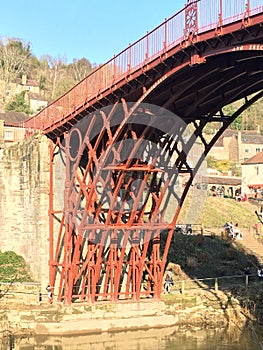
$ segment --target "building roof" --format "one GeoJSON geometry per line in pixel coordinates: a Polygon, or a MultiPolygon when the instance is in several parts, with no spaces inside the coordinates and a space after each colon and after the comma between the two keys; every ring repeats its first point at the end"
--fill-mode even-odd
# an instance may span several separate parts
{"type": "Polygon", "coordinates": [[[253,132],[249,131],[242,131],[241,134],[241,139],[242,143],[247,144],[263,144],[263,135],[260,134],[254,131],[253,132]]]}
{"type": "Polygon", "coordinates": [[[21,85],[30,86],[38,87],[39,86],[36,80],[32,79],[26,79],[26,83],[24,84],[23,85],[23,80],[22,78],[18,78],[14,81],[17,83],[21,85]]]}
{"type": "Polygon", "coordinates": [[[20,123],[26,120],[28,117],[29,116],[24,113],[20,112],[9,111],[7,112],[0,113],[0,120],[4,120],[4,125],[16,125],[14,124],[20,123]]]}
{"type": "Polygon", "coordinates": [[[38,101],[49,102],[43,97],[44,96],[38,93],[35,93],[29,92],[28,95],[30,100],[36,100],[38,101]]]}
{"type": "Polygon", "coordinates": [[[244,162],[243,161],[242,165],[255,164],[263,164],[263,152],[260,152],[258,153],[244,162]]]}
{"type": "Polygon", "coordinates": [[[233,186],[237,186],[241,185],[241,177],[237,177],[221,176],[210,176],[212,175],[208,176],[208,183],[211,184],[218,185],[233,186]]]}
{"type": "Polygon", "coordinates": [[[227,129],[219,138],[216,142],[214,146],[215,147],[223,147],[223,139],[226,138],[230,138],[234,136],[236,136],[237,138],[239,131],[241,134],[241,142],[244,144],[263,144],[263,135],[260,134],[259,131],[255,130],[241,130],[243,131],[233,130],[227,129]]]}

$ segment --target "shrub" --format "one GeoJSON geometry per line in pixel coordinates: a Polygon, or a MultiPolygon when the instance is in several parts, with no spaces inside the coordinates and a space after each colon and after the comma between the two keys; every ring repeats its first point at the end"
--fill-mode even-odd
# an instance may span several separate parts
{"type": "Polygon", "coordinates": [[[194,268],[197,266],[197,262],[198,263],[196,258],[194,257],[188,257],[187,260],[186,265],[190,268],[194,268]]]}
{"type": "Polygon", "coordinates": [[[217,276],[222,276],[226,275],[226,273],[227,271],[225,266],[221,265],[219,266],[217,266],[216,271],[217,276]]]}
{"type": "Polygon", "coordinates": [[[204,236],[200,234],[199,234],[195,237],[194,244],[198,246],[202,246],[204,243],[204,236]]]}
{"type": "Polygon", "coordinates": [[[211,257],[209,253],[207,252],[202,252],[198,255],[197,259],[198,257],[198,262],[202,263],[210,261],[211,257]]]}
{"type": "Polygon", "coordinates": [[[226,250],[226,259],[229,260],[235,260],[237,257],[237,252],[233,249],[230,248],[226,250]]]}

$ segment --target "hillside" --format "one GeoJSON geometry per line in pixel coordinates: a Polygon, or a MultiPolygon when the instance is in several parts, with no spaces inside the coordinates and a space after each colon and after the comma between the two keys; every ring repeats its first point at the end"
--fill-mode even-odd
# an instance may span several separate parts
{"type": "MultiPolygon", "coordinates": [[[[259,207],[248,202],[237,202],[230,198],[224,198],[209,196],[207,196],[205,202],[204,206],[198,218],[195,223],[200,225],[201,223],[204,227],[213,228],[221,228],[227,221],[231,221],[234,223],[238,223],[240,227],[253,229],[254,224],[258,221],[255,211],[260,209],[259,207]]],[[[190,205],[187,203],[188,202],[183,206],[182,213],[179,218],[182,222],[190,205]]],[[[199,203],[196,203],[196,207],[198,207],[199,203]]]]}
{"type": "MultiPolygon", "coordinates": [[[[223,225],[228,221],[239,224],[241,231],[245,234],[249,233],[254,235],[254,225],[257,220],[255,213],[258,207],[248,202],[237,202],[233,199],[214,197],[207,197],[206,202],[199,218],[193,228],[196,231],[194,235],[183,235],[179,233],[175,233],[169,250],[168,259],[169,265],[173,267],[175,275],[180,279],[191,278],[199,278],[227,276],[244,274],[244,270],[246,266],[250,266],[253,274],[255,274],[259,263],[256,257],[247,253],[239,243],[228,240],[222,240],[220,233],[223,229],[223,225]],[[205,234],[204,236],[200,235],[200,229],[202,223],[205,234]]],[[[183,208],[181,218],[182,218],[185,212],[189,208],[183,208]]]]}

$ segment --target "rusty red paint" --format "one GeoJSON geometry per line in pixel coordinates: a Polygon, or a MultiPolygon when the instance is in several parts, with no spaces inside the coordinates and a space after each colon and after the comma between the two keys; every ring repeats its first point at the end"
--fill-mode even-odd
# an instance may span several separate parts
{"type": "MultiPolygon", "coordinates": [[[[258,8],[252,9],[249,0],[246,4],[243,13],[233,13],[230,17],[224,18],[223,14],[223,10],[227,5],[225,0],[218,0],[214,1],[214,6],[206,6],[206,12],[210,11],[213,16],[218,1],[219,12],[217,15],[219,20],[213,24],[215,26],[211,29],[208,25],[208,29],[203,31],[199,28],[198,23],[204,21],[204,18],[209,18],[209,13],[207,16],[203,13],[198,13],[198,6],[204,4],[207,0],[189,1],[183,12],[181,11],[168,19],[162,24],[122,52],[90,74],[82,81],[62,96],[42,110],[35,116],[25,121],[24,124],[28,133],[38,129],[43,130],[47,134],[58,128],[87,108],[108,95],[110,91],[115,91],[124,84],[123,80],[128,74],[130,80],[135,79],[145,71],[145,67],[149,70],[157,66],[163,61],[163,57],[168,58],[173,56],[176,52],[180,52],[186,42],[188,46],[195,42],[195,36],[198,36],[198,42],[206,41],[223,33],[225,35],[242,29],[245,20],[247,26],[253,26],[263,22],[263,16],[262,9],[258,8]],[[177,26],[181,21],[183,15],[185,19],[185,23],[184,34],[175,36],[173,28],[177,26]],[[150,47],[157,47],[156,52],[149,52],[150,47]],[[138,58],[133,63],[131,56],[138,58]],[[157,37],[160,42],[155,43],[157,37]],[[250,15],[254,9],[253,16],[250,15]],[[225,25],[223,20],[227,20],[225,25]],[[167,38],[171,38],[169,42],[167,38]],[[108,73],[112,71],[112,75],[108,73]]],[[[233,0],[238,6],[243,0],[233,0]]]]}
{"type": "MultiPolygon", "coordinates": [[[[100,300],[116,301],[123,298],[137,300],[143,297],[151,297],[160,299],[162,288],[162,279],[175,226],[183,203],[191,185],[193,174],[189,170],[189,178],[177,208],[169,224],[163,224],[164,210],[157,224],[157,219],[171,180],[168,176],[162,183],[157,181],[157,176],[161,177],[164,170],[155,164],[155,158],[147,164],[143,159],[134,159],[133,154],[140,146],[144,140],[154,138],[151,129],[147,126],[142,130],[136,127],[122,128],[131,116],[127,103],[130,95],[122,96],[123,118],[118,128],[113,131],[108,124],[113,117],[120,99],[116,93],[128,84],[132,94],[132,82],[136,81],[139,87],[136,91],[135,110],[141,102],[151,98],[152,94],[176,74],[190,66],[191,68],[203,63],[210,57],[232,52],[262,50],[262,45],[256,43],[254,47],[247,42],[231,45],[206,46],[202,52],[197,51],[196,42],[207,44],[211,39],[222,41],[219,36],[242,30],[244,26],[257,25],[263,21],[263,12],[258,11],[251,17],[251,5],[249,0],[243,13],[237,19],[224,24],[223,11],[225,0],[218,0],[220,11],[215,28],[201,31],[198,25],[202,15],[198,11],[198,5],[206,1],[188,1],[184,10],[167,20],[160,26],[98,69],[34,117],[26,121],[26,129],[41,129],[55,142],[50,145],[50,194],[49,207],[50,257],[49,261],[51,286],[55,286],[59,301],[69,304],[74,300],[93,302],[100,300]],[[73,132],[63,132],[76,122],[74,118],[98,109],[109,96],[114,96],[114,102],[108,114],[102,115],[101,131],[93,143],[88,138],[96,121],[96,113],[87,128],[85,140],[75,131],[79,138],[79,146],[77,154],[73,156],[70,152],[70,142],[73,132]],[[62,210],[56,210],[54,203],[54,161],[59,148],[65,156],[66,172],[64,194],[64,206],[62,210]],[[112,161],[104,167],[105,178],[94,171],[103,157],[108,157],[108,152],[117,140],[120,145],[114,154],[112,161]],[[129,156],[123,163],[116,164],[124,142],[129,136],[136,141],[134,147],[129,156]],[[173,46],[169,41],[172,25],[183,14],[185,26],[181,37],[175,38],[173,46]],[[128,199],[134,193],[128,188],[139,178],[142,182],[132,203],[135,209],[128,214],[125,206],[132,204],[128,199]],[[107,209],[98,196],[96,187],[100,184],[103,192],[102,198],[109,197],[107,209]],[[139,205],[144,190],[143,186],[147,186],[148,205],[139,205]],[[149,52],[154,37],[160,41],[158,52],[149,52]],[[150,74],[161,64],[164,71],[153,80],[150,74]],[[141,52],[142,47],[146,49],[143,55],[143,61],[133,62],[136,52],[141,52]],[[162,254],[160,250],[160,239],[166,229],[162,254]],[[117,210],[118,195],[121,191],[125,194],[117,210]],[[142,230],[146,238],[144,244],[139,243],[142,230]],[[145,85],[140,85],[138,79],[145,76],[145,85]],[[125,68],[120,65],[122,58],[125,63],[125,68]],[[75,165],[71,166],[74,157],[75,165]],[[62,146],[62,138],[66,142],[62,146]]],[[[209,121],[202,117],[201,121],[196,116],[193,133],[201,138],[206,154],[220,135],[234,119],[221,117],[222,128],[210,143],[203,141],[203,128],[209,121]]],[[[162,100],[160,104],[169,107],[190,88],[194,89],[195,84],[211,72],[205,72],[185,86],[162,100]]],[[[167,138],[164,143],[168,153],[176,156],[176,163],[181,172],[186,164],[182,153],[177,152],[170,144],[171,140],[167,138]]],[[[190,104],[198,111],[198,103],[203,102],[201,97],[190,104]]],[[[249,106],[251,101],[247,101],[243,106],[249,106]]],[[[208,118],[213,119],[212,111],[208,118]]],[[[207,95],[214,93],[212,89],[207,95]]]]}

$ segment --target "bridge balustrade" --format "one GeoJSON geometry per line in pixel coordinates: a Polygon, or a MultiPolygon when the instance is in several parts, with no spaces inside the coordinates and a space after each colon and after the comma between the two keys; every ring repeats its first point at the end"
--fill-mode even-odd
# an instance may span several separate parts
{"type": "Polygon", "coordinates": [[[193,35],[197,35],[245,18],[254,15],[263,11],[263,0],[201,0],[188,3],[185,8],[166,20],[159,26],[131,45],[106,63],[100,66],[66,93],[46,107],[33,117],[25,121],[25,128],[34,130],[43,129],[78,111],[83,105],[87,106],[88,102],[92,103],[92,99],[98,98],[102,92],[110,88],[113,88],[115,84],[141,68],[147,69],[147,64],[181,43],[186,40],[190,30],[194,31],[193,35]]]}

